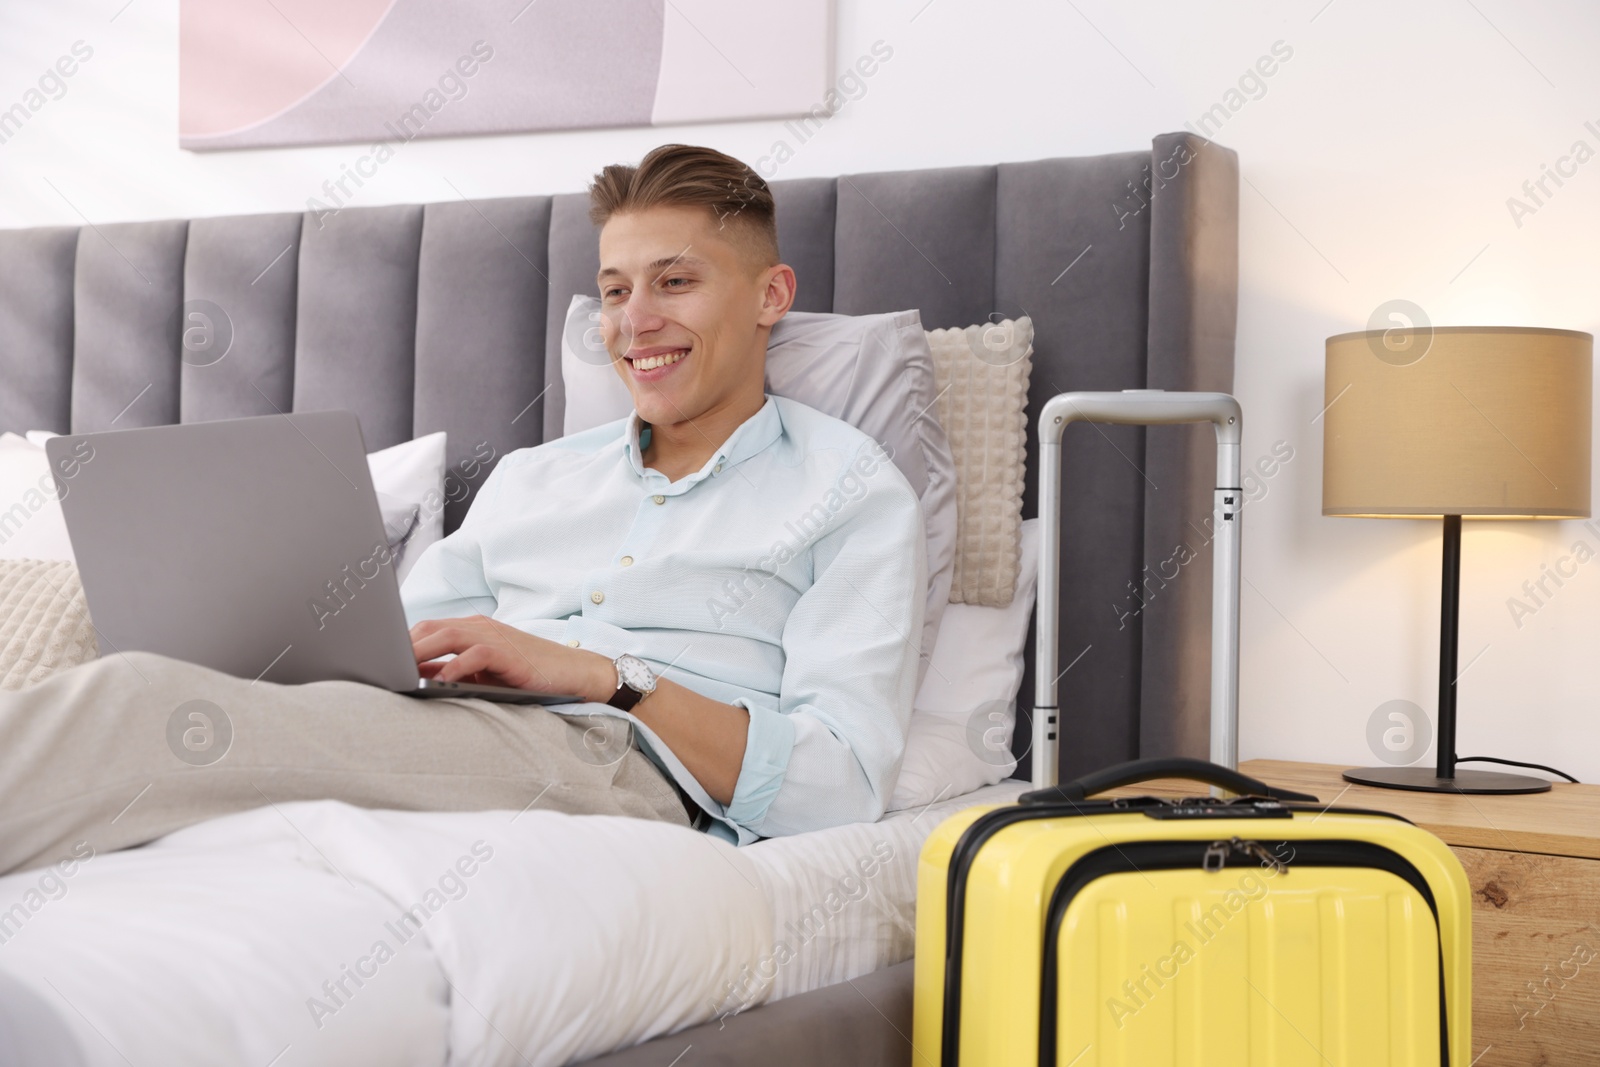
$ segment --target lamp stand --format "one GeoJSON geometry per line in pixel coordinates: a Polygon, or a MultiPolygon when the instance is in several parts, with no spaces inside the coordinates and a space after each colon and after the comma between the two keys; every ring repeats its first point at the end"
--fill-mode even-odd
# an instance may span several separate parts
{"type": "Polygon", "coordinates": [[[1371,786],[1416,791],[1473,794],[1520,794],[1550,791],[1551,782],[1537,777],[1499,772],[1456,769],[1456,696],[1458,651],[1461,515],[1445,515],[1444,520],[1440,640],[1437,757],[1435,767],[1382,767],[1347,770],[1342,777],[1347,781],[1371,786]]]}

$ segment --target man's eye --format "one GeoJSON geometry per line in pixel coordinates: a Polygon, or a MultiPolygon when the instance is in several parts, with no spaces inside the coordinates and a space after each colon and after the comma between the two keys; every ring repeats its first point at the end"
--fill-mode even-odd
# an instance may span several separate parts
{"type": "Polygon", "coordinates": [[[610,298],[615,295],[620,294],[623,290],[619,288],[611,288],[609,289],[605,289],[602,294],[603,298],[610,298]]]}
{"type": "Polygon", "coordinates": [[[689,279],[682,277],[674,277],[666,280],[665,284],[670,287],[677,283],[688,284],[689,279]]]}

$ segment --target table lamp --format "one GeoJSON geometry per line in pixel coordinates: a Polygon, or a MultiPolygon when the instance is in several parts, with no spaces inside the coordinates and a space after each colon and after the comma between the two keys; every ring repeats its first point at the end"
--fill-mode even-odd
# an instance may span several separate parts
{"type": "Polygon", "coordinates": [[[1531,519],[1584,518],[1590,515],[1592,335],[1570,330],[1504,327],[1424,327],[1414,329],[1345,333],[1326,339],[1323,514],[1329,516],[1443,519],[1443,551],[1436,765],[1368,768],[1346,771],[1345,780],[1368,785],[1422,791],[1474,793],[1533,793],[1551,788],[1543,778],[1495,771],[1457,770],[1456,719],[1461,518],[1531,519]]]}

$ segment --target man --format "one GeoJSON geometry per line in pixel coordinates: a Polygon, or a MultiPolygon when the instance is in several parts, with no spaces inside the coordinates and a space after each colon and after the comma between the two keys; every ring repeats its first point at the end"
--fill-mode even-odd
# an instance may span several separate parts
{"type": "Polygon", "coordinates": [[[666,144],[633,167],[607,166],[591,187],[592,218],[600,231],[601,334],[635,405],[631,418],[505,457],[486,481],[461,528],[420,556],[402,591],[424,673],[575,694],[630,711],[645,750],[702,808],[744,841],[880,817],[894,785],[915,687],[927,572],[920,509],[913,490],[870,438],[839,420],[764,392],[766,348],[772,327],[793,305],[797,278],[779,259],[774,206],[767,184],[745,165],[712,149],[666,144]],[[785,561],[792,526],[833,490],[850,499],[829,525],[785,561]],[[613,661],[624,654],[644,661],[643,696],[613,661]],[[459,617],[487,601],[494,611],[463,618],[459,617]],[[425,662],[454,651],[458,657],[440,666],[425,662]]]}
{"type": "Polygon", "coordinates": [[[52,862],[84,844],[99,853],[141,843],[207,818],[289,800],[336,799],[363,806],[421,810],[545,809],[694,823],[737,843],[881,816],[899,770],[914,691],[927,576],[919,503],[909,485],[870,438],[845,423],[764,391],[764,361],[771,328],[794,303],[796,276],[778,257],[774,205],[766,183],[741,162],[709,149],[667,144],[634,166],[607,166],[591,186],[592,214],[600,229],[602,336],[636,407],[630,418],[503,457],[481,488],[461,527],[419,556],[402,589],[420,674],[580,695],[592,702],[556,710],[467,698],[421,701],[355,682],[333,681],[294,686],[249,681],[145,651],[108,655],[0,697],[0,872],[52,862]],[[203,700],[230,738],[218,757],[199,766],[178,758],[170,739],[178,707],[203,700]],[[822,524],[808,518],[822,501],[841,503],[822,524]]]}

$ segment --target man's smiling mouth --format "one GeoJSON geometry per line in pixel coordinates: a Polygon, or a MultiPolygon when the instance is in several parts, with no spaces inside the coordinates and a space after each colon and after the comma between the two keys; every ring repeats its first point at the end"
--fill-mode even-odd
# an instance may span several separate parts
{"type": "Polygon", "coordinates": [[[689,348],[663,349],[649,350],[649,354],[636,356],[627,356],[634,374],[642,374],[679,363],[689,354],[689,348]]]}

